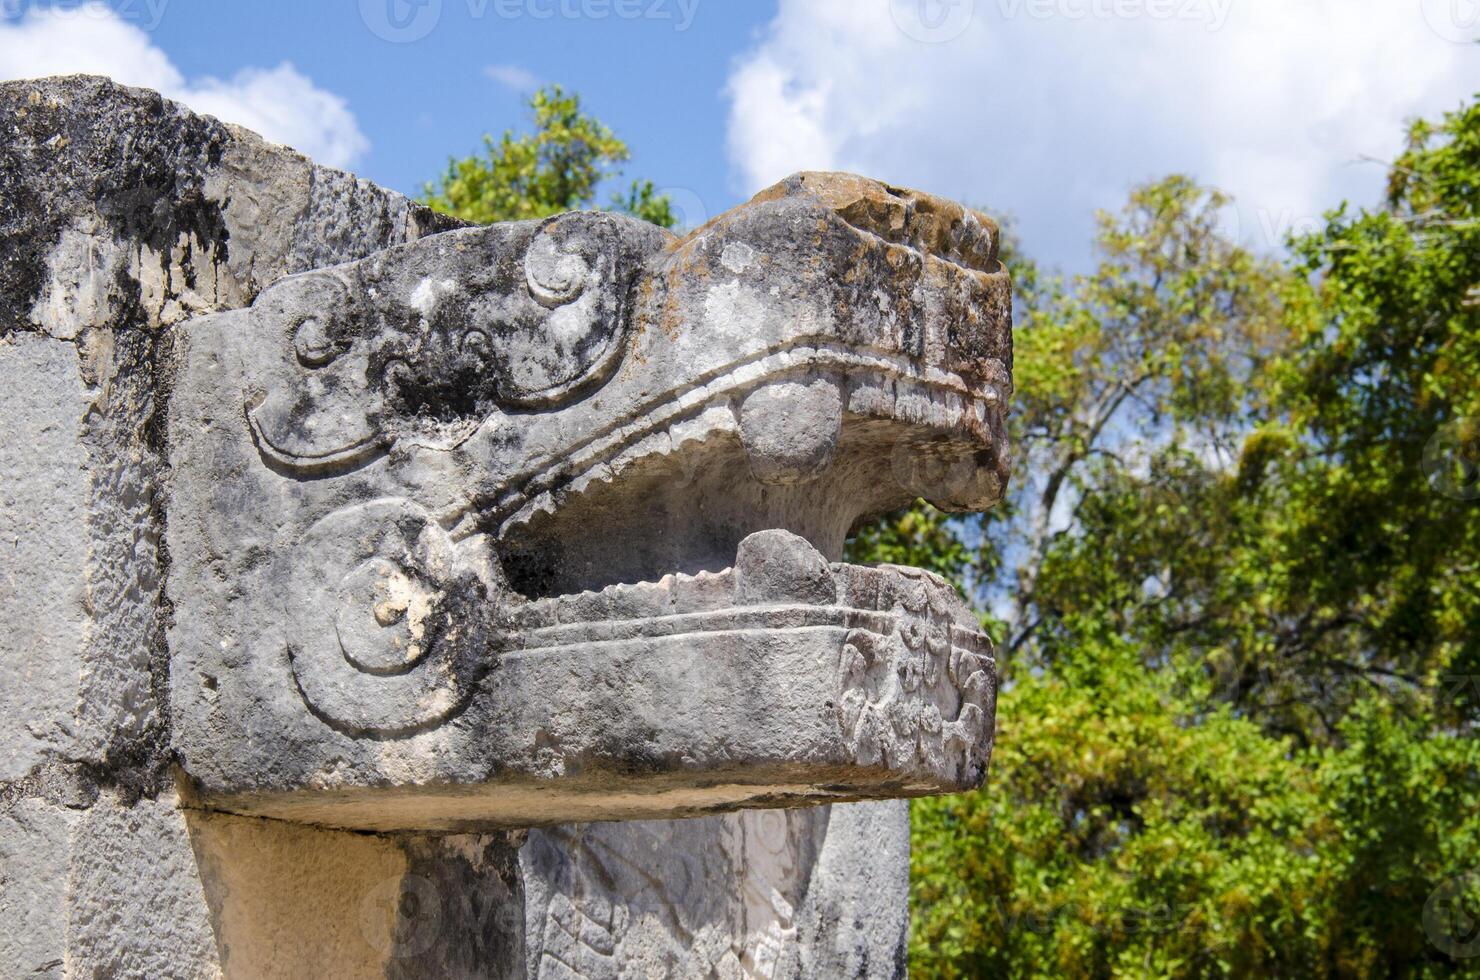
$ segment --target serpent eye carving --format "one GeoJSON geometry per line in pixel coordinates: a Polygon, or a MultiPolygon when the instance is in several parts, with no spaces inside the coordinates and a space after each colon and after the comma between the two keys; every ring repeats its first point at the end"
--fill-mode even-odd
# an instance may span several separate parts
{"type": "Polygon", "coordinates": [[[302,318],[299,322],[294,334],[294,349],[300,363],[309,368],[315,368],[324,366],[331,362],[339,352],[337,342],[325,325],[323,318],[318,315],[309,315],[302,318]]]}
{"type": "Polygon", "coordinates": [[[562,244],[547,225],[532,243],[525,260],[526,281],[531,294],[541,305],[549,309],[555,309],[578,298],[585,288],[590,267],[580,254],[562,250],[562,244]]]}
{"type": "Polygon", "coordinates": [[[488,667],[496,642],[490,631],[490,596],[498,590],[481,538],[456,544],[423,509],[401,498],[387,498],[347,507],[322,519],[306,532],[291,567],[292,586],[288,598],[288,642],[295,678],[307,702],[328,722],[351,732],[384,735],[406,734],[442,720],[457,710],[488,667]]]}

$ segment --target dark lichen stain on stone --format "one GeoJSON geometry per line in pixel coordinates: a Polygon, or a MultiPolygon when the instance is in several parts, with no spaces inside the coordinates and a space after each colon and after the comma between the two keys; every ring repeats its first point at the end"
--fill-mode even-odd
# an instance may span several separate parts
{"type": "Polygon", "coordinates": [[[0,116],[4,121],[5,138],[0,148],[0,334],[31,328],[30,312],[45,287],[47,256],[56,248],[68,221],[93,209],[119,238],[159,252],[167,279],[170,255],[184,238],[188,252],[184,262],[187,278],[193,276],[198,247],[217,265],[226,259],[227,233],[219,205],[204,195],[204,174],[219,164],[224,147],[234,138],[220,122],[186,112],[153,92],[122,87],[103,78],[77,77],[0,84],[0,116]]]}

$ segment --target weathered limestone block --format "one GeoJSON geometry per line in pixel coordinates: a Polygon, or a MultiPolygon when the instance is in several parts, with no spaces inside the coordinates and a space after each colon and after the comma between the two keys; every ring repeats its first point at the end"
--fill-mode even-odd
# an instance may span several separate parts
{"type": "Polygon", "coordinates": [[[710,810],[915,795],[977,787],[987,768],[995,694],[990,644],[950,586],[918,570],[838,564],[846,533],[861,519],[924,495],[956,510],[991,507],[1004,481],[1003,414],[1010,382],[1009,289],[990,220],[947,202],[845,175],[799,175],[681,239],[629,217],[592,213],[453,231],[274,284],[251,307],[183,325],[169,422],[173,725],[177,755],[207,806],[348,828],[433,830],[692,815],[710,810]]]}
{"type": "Polygon", "coordinates": [[[169,976],[215,977],[220,966],[203,884],[187,832],[185,815],[177,810],[172,794],[164,793],[156,798],[134,801],[131,805],[104,795],[79,816],[73,830],[67,888],[67,968],[69,976],[126,977],[169,976]],[[145,855],[149,863],[147,874],[141,863],[145,855]]]}
{"type": "Polygon", "coordinates": [[[7,575],[5,622],[21,624],[1,641],[6,664],[26,671],[31,683],[6,685],[4,725],[26,727],[26,734],[6,727],[0,779],[16,779],[47,758],[146,761],[166,724],[157,698],[166,684],[158,617],[161,558],[154,551],[162,529],[153,508],[168,360],[163,327],[194,314],[246,305],[264,285],[288,274],[357,257],[452,224],[408,201],[241,130],[185,111],[154,93],[82,76],[0,84],[0,324],[3,409],[7,435],[0,457],[7,478],[1,529],[17,553],[7,575]]]}
{"type": "Polygon", "coordinates": [[[74,716],[88,622],[86,580],[76,572],[88,561],[90,492],[86,449],[78,437],[79,424],[88,402],[76,347],[36,335],[22,335],[0,344],[0,392],[5,392],[5,438],[0,443],[0,539],[7,553],[0,609],[6,629],[0,632],[0,656],[8,669],[7,683],[0,685],[0,780],[18,780],[47,760],[73,749],[72,726],[55,723],[74,716]]]}
{"type": "Polygon", "coordinates": [[[43,799],[27,798],[15,801],[0,811],[0,926],[0,973],[7,976],[61,977],[66,947],[66,925],[68,918],[68,875],[71,857],[71,839],[78,812],[43,799]]]}
{"type": "Polygon", "coordinates": [[[514,850],[503,835],[467,835],[435,838],[359,834],[188,810],[189,840],[215,935],[220,972],[229,977],[522,977],[524,967],[522,886],[514,850]]]}

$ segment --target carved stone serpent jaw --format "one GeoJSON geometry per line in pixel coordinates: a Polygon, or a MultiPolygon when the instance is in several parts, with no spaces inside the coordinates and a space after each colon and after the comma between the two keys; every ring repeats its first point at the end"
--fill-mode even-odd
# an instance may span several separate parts
{"type": "MultiPolygon", "coordinates": [[[[1011,386],[1010,289],[990,220],[952,203],[845,175],[799,175],[681,238],[624,216],[590,213],[444,233],[349,264],[281,280],[248,309],[197,326],[196,379],[171,412],[191,412],[175,453],[239,454],[240,436],[192,420],[213,412],[204,379],[239,373],[246,444],[259,466],[239,465],[275,535],[291,542],[265,576],[278,584],[281,656],[314,723],[334,736],[302,734],[315,792],[294,794],[295,776],[219,778],[216,792],[236,809],[359,826],[453,827],[580,818],[598,794],[605,814],[661,816],[775,800],[813,801],[934,792],[979,784],[990,752],[995,685],[990,643],[950,587],[916,570],[841,565],[844,539],[859,522],[922,496],[954,511],[995,504],[1006,477],[1004,413],[1011,386]]],[[[224,503],[199,522],[226,540],[250,534],[224,503]]]]}

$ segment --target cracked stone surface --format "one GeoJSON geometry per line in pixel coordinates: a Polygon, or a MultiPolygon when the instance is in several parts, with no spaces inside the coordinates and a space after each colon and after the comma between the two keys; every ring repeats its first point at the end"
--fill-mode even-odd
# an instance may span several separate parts
{"type": "Polygon", "coordinates": [[[0,408],[7,425],[0,529],[7,549],[0,819],[0,974],[146,976],[899,976],[908,921],[908,797],[980,786],[990,753],[996,683],[991,646],[950,586],[919,570],[841,564],[843,540],[859,521],[922,496],[954,511],[991,507],[1007,478],[1003,415],[1011,387],[1010,290],[991,221],[945,200],[844,174],[798,174],[682,238],[619,215],[576,212],[546,220],[465,229],[398,196],[143,91],[81,77],[0,85],[0,408]]]}

